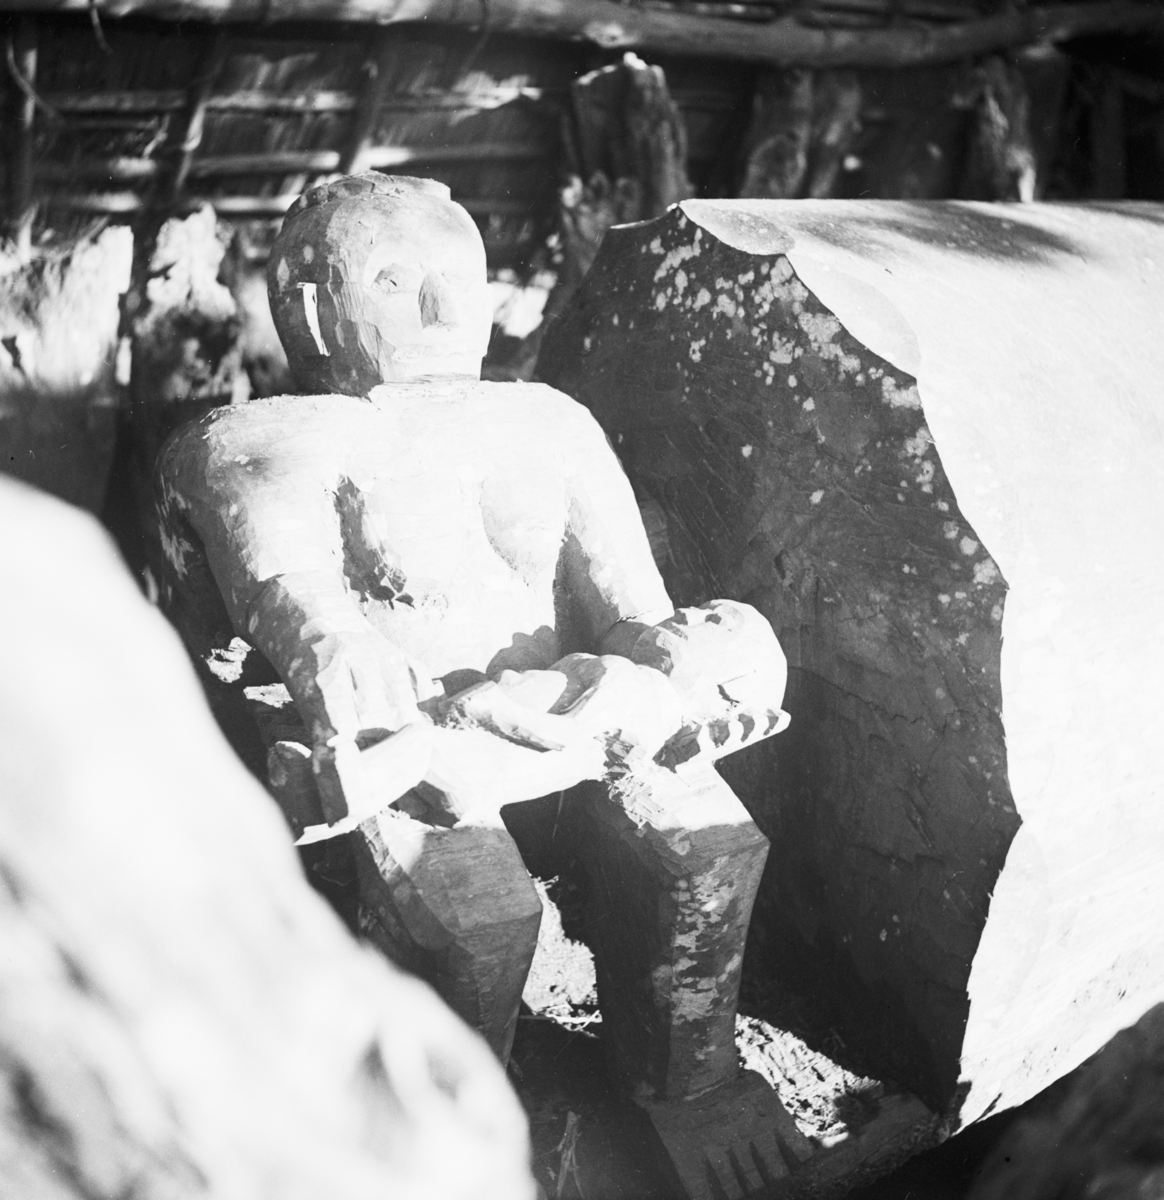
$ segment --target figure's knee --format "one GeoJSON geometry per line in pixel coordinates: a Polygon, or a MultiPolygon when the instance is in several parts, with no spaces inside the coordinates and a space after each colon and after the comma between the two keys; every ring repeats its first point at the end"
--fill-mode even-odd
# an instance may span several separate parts
{"type": "Polygon", "coordinates": [[[361,896],[360,928],[367,939],[398,964],[429,982],[457,1014],[485,1037],[501,1061],[506,1061],[512,1044],[521,994],[536,947],[542,909],[540,899],[510,835],[501,827],[435,827],[389,810],[364,823],[354,835],[361,896]]]}
{"type": "Polygon", "coordinates": [[[517,951],[523,942],[535,943],[541,915],[541,901],[511,837],[502,827],[432,827],[390,810],[365,822],[354,836],[362,906],[366,913],[389,927],[401,927],[418,947],[436,954],[458,943],[470,942],[495,931],[509,930],[517,951]]]}
{"type": "Polygon", "coordinates": [[[588,787],[583,800],[584,842],[590,838],[593,853],[607,855],[599,846],[614,843],[624,847],[650,871],[675,880],[697,878],[710,872],[740,879],[741,884],[757,881],[767,856],[768,842],[736,795],[711,766],[681,774],[652,765],[647,769],[631,773],[613,783],[588,787]]]}

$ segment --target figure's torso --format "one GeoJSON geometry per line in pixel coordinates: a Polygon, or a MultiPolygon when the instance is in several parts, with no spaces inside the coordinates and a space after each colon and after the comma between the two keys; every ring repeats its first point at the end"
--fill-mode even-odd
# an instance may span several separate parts
{"type": "Polygon", "coordinates": [[[580,646],[558,577],[569,502],[570,423],[579,407],[552,389],[527,385],[464,383],[382,386],[367,400],[348,397],[279,397],[220,412],[209,428],[207,472],[223,502],[245,504],[245,490],[250,480],[279,477],[299,489],[319,491],[322,505],[334,504],[345,577],[367,618],[435,678],[463,668],[483,671],[544,666],[580,646]]]}

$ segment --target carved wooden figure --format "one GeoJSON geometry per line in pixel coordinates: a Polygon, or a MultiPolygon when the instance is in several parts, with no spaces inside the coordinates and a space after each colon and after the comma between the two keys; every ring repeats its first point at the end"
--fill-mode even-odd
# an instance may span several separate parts
{"type": "Polygon", "coordinates": [[[540,902],[498,810],[590,780],[581,797],[603,1011],[615,1072],[649,1115],[695,1195],[710,1187],[703,1163],[685,1164],[695,1096],[710,1162],[730,1195],[784,1174],[809,1148],[771,1092],[738,1075],[733,1023],[747,926],[768,843],[710,765],[714,757],[782,728],[785,661],[768,623],[748,606],[724,601],[676,613],[652,558],[630,485],[600,428],[584,408],[544,385],[482,384],[478,372],[491,326],[481,240],[472,221],[439,184],[374,176],[351,177],[308,193],[291,209],[269,265],[272,311],[298,382],[312,393],[223,408],[185,429],[162,456],[163,520],[175,574],[195,587],[204,553],[235,632],[270,660],[293,697],[311,748],[284,737],[272,755],[274,782],[305,841],[357,828],[364,931],[393,957],[423,974],[506,1059],[540,920],[540,902]],[[761,1128],[734,1145],[734,1118],[758,1100],[761,1128]]]}

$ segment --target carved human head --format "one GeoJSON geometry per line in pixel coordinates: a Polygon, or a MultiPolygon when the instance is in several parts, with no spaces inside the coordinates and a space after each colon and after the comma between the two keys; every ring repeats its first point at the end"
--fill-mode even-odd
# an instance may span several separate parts
{"type": "Polygon", "coordinates": [[[492,315],[481,236],[466,210],[450,200],[448,187],[435,181],[370,173],[341,179],[306,192],[291,207],[273,247],[268,268],[268,292],[272,315],[298,387],[305,392],[364,395],[377,384],[449,376],[479,378],[481,361],[489,341],[492,315]]]}

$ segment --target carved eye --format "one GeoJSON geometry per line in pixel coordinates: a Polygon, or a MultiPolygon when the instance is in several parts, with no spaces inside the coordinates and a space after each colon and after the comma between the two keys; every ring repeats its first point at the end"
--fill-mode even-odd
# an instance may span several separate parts
{"type": "Polygon", "coordinates": [[[372,283],[373,288],[388,295],[406,290],[409,281],[407,269],[397,264],[388,264],[380,269],[372,283]]]}

